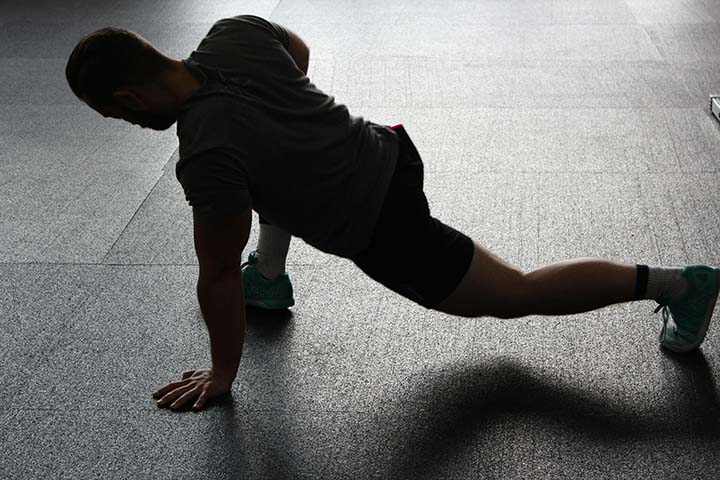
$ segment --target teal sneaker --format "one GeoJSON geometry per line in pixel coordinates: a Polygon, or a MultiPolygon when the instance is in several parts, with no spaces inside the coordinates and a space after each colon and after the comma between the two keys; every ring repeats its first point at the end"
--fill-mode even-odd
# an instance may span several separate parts
{"type": "Polygon", "coordinates": [[[682,297],[670,302],[658,301],[659,305],[654,314],[662,309],[663,327],[660,336],[661,346],[675,352],[686,352],[696,349],[703,341],[713,313],[720,287],[720,268],[716,268],[706,265],[686,265],[682,274],[688,281],[689,287],[682,297]],[[668,326],[668,319],[671,315],[674,323],[668,326]]]}
{"type": "Polygon", "coordinates": [[[294,305],[293,290],[288,274],[284,273],[272,280],[269,280],[260,273],[256,266],[257,261],[256,256],[256,251],[251,251],[248,257],[248,262],[241,264],[243,286],[245,301],[246,305],[254,306],[266,309],[284,309],[294,305]]]}

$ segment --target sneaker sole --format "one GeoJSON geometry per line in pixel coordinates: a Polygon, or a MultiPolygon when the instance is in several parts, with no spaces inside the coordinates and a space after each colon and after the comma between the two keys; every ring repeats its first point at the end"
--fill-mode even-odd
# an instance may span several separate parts
{"type": "Polygon", "coordinates": [[[716,285],[719,287],[712,301],[708,304],[708,308],[706,309],[705,318],[700,332],[698,336],[698,340],[688,346],[681,348],[672,347],[668,345],[660,344],[665,348],[678,353],[685,353],[694,350],[700,346],[704,339],[711,320],[720,290],[720,269],[716,268],[714,270],[716,277],[716,285]]]}
{"type": "Polygon", "coordinates": [[[260,300],[256,300],[246,299],[244,304],[251,306],[268,310],[286,309],[294,305],[296,303],[292,299],[288,302],[265,302],[260,300]]]}

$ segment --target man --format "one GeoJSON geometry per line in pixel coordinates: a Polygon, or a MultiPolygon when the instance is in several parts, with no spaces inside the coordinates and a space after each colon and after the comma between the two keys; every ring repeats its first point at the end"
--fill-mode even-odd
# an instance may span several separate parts
{"type": "Polygon", "coordinates": [[[373,279],[426,308],[465,317],[492,316],[507,319],[530,315],[568,315],[632,300],[651,299],[658,303],[664,320],[659,343],[670,351],[683,352],[697,348],[704,339],[718,295],[720,270],[704,264],[673,268],[620,263],[597,258],[582,258],[552,264],[528,273],[510,265],[464,235],[431,216],[423,189],[423,163],[403,125],[386,127],[349,114],[348,109],[316,88],[307,77],[309,50],[301,39],[285,27],[256,16],[242,15],[217,21],[190,57],[179,62],[166,57],[136,33],[107,27],[82,38],[70,56],[65,74],[74,93],[98,113],[161,131],[176,123],[181,152],[175,171],[193,211],[194,242],[199,263],[198,300],[210,335],[212,368],[185,371],[181,379],[153,392],[160,406],[202,408],[208,399],[229,391],[237,372],[243,345],[246,301],[267,308],[286,308],[294,302],[285,262],[291,234],[328,253],[348,258],[373,279]],[[248,265],[240,264],[251,226],[251,208],[262,216],[258,251],[250,253],[248,265]],[[428,262],[430,255],[441,251],[442,261],[428,262]]]}

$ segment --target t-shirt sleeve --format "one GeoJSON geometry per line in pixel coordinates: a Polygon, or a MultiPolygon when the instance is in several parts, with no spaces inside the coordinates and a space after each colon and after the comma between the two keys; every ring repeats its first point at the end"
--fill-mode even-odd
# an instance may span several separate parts
{"type": "Polygon", "coordinates": [[[178,179],[183,188],[187,202],[192,208],[195,221],[201,223],[216,223],[221,221],[224,217],[241,213],[252,206],[246,172],[238,160],[220,149],[215,149],[193,156],[177,174],[178,179]]]}
{"type": "Polygon", "coordinates": [[[263,29],[272,34],[282,45],[286,50],[289,46],[289,35],[287,30],[282,26],[276,23],[254,15],[240,15],[233,18],[253,25],[263,29]]]}

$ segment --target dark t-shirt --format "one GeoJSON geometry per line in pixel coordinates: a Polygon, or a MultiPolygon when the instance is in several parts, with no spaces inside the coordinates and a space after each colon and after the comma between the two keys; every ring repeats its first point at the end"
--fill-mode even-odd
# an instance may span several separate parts
{"type": "Polygon", "coordinates": [[[196,221],[213,222],[251,207],[269,221],[323,251],[342,256],[354,255],[368,245],[397,161],[398,136],[391,128],[351,115],[346,107],[318,89],[297,66],[287,50],[288,34],[282,26],[256,16],[242,15],[217,21],[197,48],[183,63],[203,83],[182,106],[178,117],[177,132],[180,143],[176,172],[196,221]]]}

